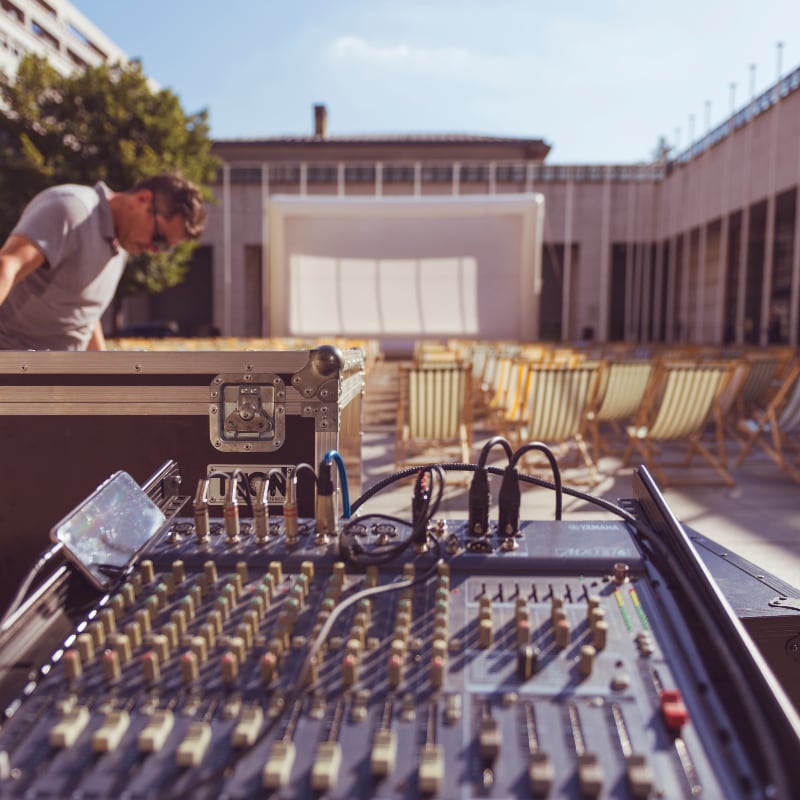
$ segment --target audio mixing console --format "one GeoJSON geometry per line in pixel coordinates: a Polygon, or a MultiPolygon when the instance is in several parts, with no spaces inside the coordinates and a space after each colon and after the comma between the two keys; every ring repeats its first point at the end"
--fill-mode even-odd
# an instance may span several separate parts
{"type": "MultiPolygon", "coordinates": [[[[713,590],[701,585],[701,609],[687,597],[703,577],[692,573],[668,529],[646,538],[630,505],[628,519],[524,521],[516,535],[500,536],[495,526],[475,537],[464,521],[430,519],[422,532],[412,523],[366,514],[324,530],[314,519],[216,520],[198,524],[198,515],[178,510],[147,543],[128,573],[98,595],[63,589],[59,602],[73,605],[70,632],[51,642],[49,656],[30,668],[7,707],[0,737],[0,797],[49,798],[398,798],[787,798],[798,785],[800,752],[796,717],[735,628],[708,627],[715,614],[713,590]]],[[[22,620],[41,619],[48,597],[40,596],[22,620]]]]}

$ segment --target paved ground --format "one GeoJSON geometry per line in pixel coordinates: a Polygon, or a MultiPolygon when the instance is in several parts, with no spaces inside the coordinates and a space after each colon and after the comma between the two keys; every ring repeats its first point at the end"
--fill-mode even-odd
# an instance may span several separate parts
{"type": "MultiPolygon", "coordinates": [[[[737,482],[734,488],[693,483],[665,488],[663,494],[678,519],[683,523],[794,586],[800,587],[800,489],[765,456],[756,454],[731,471],[737,482]]],[[[362,452],[364,481],[364,491],[394,472],[394,416],[398,408],[392,370],[378,369],[368,376],[365,397],[365,420],[362,452]]],[[[614,502],[632,497],[631,468],[622,468],[619,457],[607,457],[600,460],[601,482],[591,490],[592,494],[614,502]]],[[[369,501],[365,510],[408,516],[412,486],[410,480],[385,489],[369,501]]],[[[523,492],[522,518],[526,520],[552,519],[554,504],[552,492],[529,485],[523,492]]],[[[467,514],[466,491],[463,486],[447,487],[438,517],[463,520],[467,514]]],[[[564,518],[607,519],[607,513],[583,501],[565,498],[564,518]]],[[[564,471],[564,484],[569,485],[583,476],[582,471],[567,467],[564,471]]],[[[477,431],[475,459],[491,431],[477,431]]],[[[686,477],[701,479],[711,473],[699,469],[686,477]]],[[[731,463],[739,451],[734,443],[730,443],[731,463]]],[[[499,478],[493,479],[492,496],[496,500],[499,478]]],[[[502,467],[502,460],[495,457],[490,462],[502,467]]],[[[549,478],[545,469],[535,473],[549,478]]]]}

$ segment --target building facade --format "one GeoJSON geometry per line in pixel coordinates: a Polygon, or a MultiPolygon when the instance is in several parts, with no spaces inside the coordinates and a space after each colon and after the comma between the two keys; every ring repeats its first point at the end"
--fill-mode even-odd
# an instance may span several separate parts
{"type": "Polygon", "coordinates": [[[677,157],[660,163],[628,165],[552,165],[545,162],[549,147],[541,140],[480,137],[337,137],[328,135],[325,108],[316,107],[313,136],[215,142],[215,151],[223,160],[198,267],[208,300],[200,306],[213,309],[213,326],[230,335],[263,335],[293,332],[273,330],[264,298],[270,284],[270,204],[280,197],[327,197],[332,202],[371,197],[378,203],[397,196],[422,199],[481,195],[489,200],[517,193],[542,193],[545,210],[541,260],[537,338],[568,341],[591,335],[599,340],[725,343],[766,343],[770,337],[795,345],[800,335],[800,208],[797,198],[800,168],[800,69],[796,69],[677,157]]]}
{"type": "Polygon", "coordinates": [[[126,54],[70,3],[63,0],[0,0],[0,79],[9,81],[16,73],[18,64],[25,54],[34,54],[46,58],[53,67],[63,74],[68,74],[75,69],[104,63],[128,62],[126,54]]]}

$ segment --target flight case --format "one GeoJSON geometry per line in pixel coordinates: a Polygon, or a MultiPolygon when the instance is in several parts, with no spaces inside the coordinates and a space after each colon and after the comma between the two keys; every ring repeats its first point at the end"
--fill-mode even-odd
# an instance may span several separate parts
{"type": "MultiPolygon", "coordinates": [[[[49,530],[112,473],[122,469],[142,484],[168,458],[177,461],[183,481],[180,494],[193,496],[200,479],[210,476],[208,497],[212,512],[220,515],[226,487],[222,474],[238,467],[246,474],[295,467],[304,461],[316,469],[328,451],[337,450],[346,468],[350,491],[358,496],[361,476],[361,404],[364,382],[364,353],[325,345],[309,350],[265,351],[116,351],[94,352],[0,351],[0,535],[4,556],[0,561],[0,607],[4,606],[38,555],[49,545],[49,530]]],[[[298,477],[299,515],[314,516],[313,487],[306,491],[310,471],[304,469],[298,477]]],[[[278,479],[269,499],[279,510],[283,491],[278,479]]]]}

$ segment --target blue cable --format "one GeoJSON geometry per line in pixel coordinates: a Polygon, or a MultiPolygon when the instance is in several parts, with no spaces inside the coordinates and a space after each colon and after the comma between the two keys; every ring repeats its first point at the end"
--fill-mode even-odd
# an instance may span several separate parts
{"type": "Polygon", "coordinates": [[[348,483],[345,465],[341,456],[337,450],[330,450],[324,455],[323,463],[329,464],[331,460],[336,460],[338,472],[339,473],[342,493],[342,506],[344,518],[350,518],[351,513],[350,506],[348,483]]]}

